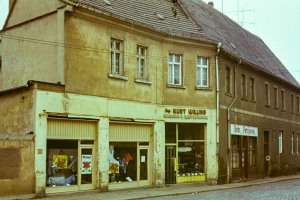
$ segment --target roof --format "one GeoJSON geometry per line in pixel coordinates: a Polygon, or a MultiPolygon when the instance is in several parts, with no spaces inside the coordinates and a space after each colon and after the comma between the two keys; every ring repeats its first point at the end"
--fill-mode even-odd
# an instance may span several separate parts
{"type": "Polygon", "coordinates": [[[255,67],[281,79],[299,88],[300,88],[299,84],[296,80],[285,67],[281,62],[261,39],[257,36],[244,29],[239,25],[228,17],[217,10],[211,6],[205,3],[200,0],[181,0],[180,2],[181,6],[185,9],[190,16],[201,28],[208,36],[222,43],[222,50],[246,62],[251,64],[255,67]]]}
{"type": "Polygon", "coordinates": [[[62,0],[68,3],[69,2],[74,3],[77,7],[87,9],[97,13],[103,14],[108,16],[114,18],[128,22],[138,26],[144,27],[151,30],[170,35],[180,37],[212,42],[210,38],[206,36],[199,26],[197,26],[193,20],[189,19],[183,10],[175,3],[171,0],[142,0],[144,1],[136,0],[62,0]]]}
{"type": "Polygon", "coordinates": [[[126,21],[145,28],[174,36],[195,39],[217,43],[222,42],[222,50],[230,55],[247,63],[254,67],[280,79],[300,89],[300,85],[296,80],[263,41],[257,36],[244,29],[239,25],[228,17],[211,6],[199,0],[110,0],[64,0],[62,1],[75,3],[77,7],[86,9],[112,17],[121,20],[126,21]]]}

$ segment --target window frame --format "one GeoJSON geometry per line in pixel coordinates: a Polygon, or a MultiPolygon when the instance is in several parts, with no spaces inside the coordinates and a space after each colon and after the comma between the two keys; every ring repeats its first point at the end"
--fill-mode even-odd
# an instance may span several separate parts
{"type": "Polygon", "coordinates": [[[285,95],[285,90],[283,89],[281,89],[281,110],[284,111],[286,110],[286,106],[285,99],[286,98],[285,95]]]}
{"type": "Polygon", "coordinates": [[[265,105],[266,107],[270,107],[270,95],[269,84],[265,82],[265,89],[264,87],[265,93],[265,105]]]}
{"type": "Polygon", "coordinates": [[[283,143],[284,145],[283,140],[283,132],[281,129],[278,134],[278,153],[280,154],[284,153],[284,148],[283,143]]]}
{"type": "Polygon", "coordinates": [[[119,39],[113,38],[111,38],[110,45],[110,75],[115,76],[124,76],[124,41],[119,39]],[[119,48],[117,48],[117,43],[119,43],[119,48]],[[117,68],[117,63],[119,63],[119,65],[117,68]],[[116,56],[119,55],[119,57],[116,56]]]}
{"type": "Polygon", "coordinates": [[[274,109],[279,109],[278,92],[278,87],[276,86],[274,86],[274,109]]]}
{"type": "Polygon", "coordinates": [[[241,96],[242,100],[247,100],[247,78],[245,74],[241,74],[241,96]]]}
{"type": "Polygon", "coordinates": [[[183,72],[182,59],[183,55],[178,53],[169,53],[168,56],[168,84],[170,85],[179,86],[183,86],[183,72]],[[179,83],[174,83],[176,82],[175,71],[175,65],[177,65],[179,66],[178,75],[178,79],[179,83]],[[175,56],[179,56],[180,60],[179,62],[176,62],[175,56]],[[172,73],[172,77],[170,77],[170,73],[172,73]],[[170,60],[170,57],[172,57],[172,60],[170,60]],[[170,70],[171,67],[171,72],[170,70]]]}
{"type": "Polygon", "coordinates": [[[197,56],[196,69],[196,86],[201,88],[208,88],[209,86],[209,58],[207,57],[201,56],[197,56]],[[203,71],[206,70],[206,84],[203,84],[204,80],[203,79],[203,71]],[[203,60],[206,60],[206,66],[204,63],[203,65],[203,60]],[[201,72],[199,73],[198,74],[198,69],[201,72]],[[200,58],[200,62],[199,64],[199,60],[200,58]]]}
{"type": "Polygon", "coordinates": [[[249,95],[250,101],[255,102],[256,102],[256,92],[255,83],[255,79],[253,77],[249,77],[250,84],[249,88],[250,86],[249,90],[250,88],[249,95]]]}
{"type": "Polygon", "coordinates": [[[230,95],[232,95],[232,88],[231,79],[232,81],[231,74],[231,68],[228,66],[226,66],[225,69],[225,94],[230,95]]]}
{"type": "Polygon", "coordinates": [[[137,49],[136,56],[137,60],[136,65],[136,79],[134,80],[138,81],[140,80],[143,81],[149,81],[149,77],[148,60],[148,47],[140,45],[137,45],[137,49]],[[144,55],[141,54],[141,50],[143,49],[145,51],[144,55]],[[144,66],[141,66],[141,61],[144,61],[144,66]]]}
{"type": "Polygon", "coordinates": [[[294,96],[295,96],[292,92],[290,96],[291,96],[291,113],[294,114],[295,114],[295,100],[294,96]]]}

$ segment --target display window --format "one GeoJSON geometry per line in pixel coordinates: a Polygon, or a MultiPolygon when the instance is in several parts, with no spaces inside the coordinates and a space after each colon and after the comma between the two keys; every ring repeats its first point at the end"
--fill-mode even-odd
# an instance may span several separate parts
{"type": "Polygon", "coordinates": [[[47,159],[46,163],[47,169],[46,183],[47,187],[59,187],[77,185],[92,184],[93,180],[93,161],[94,163],[93,154],[93,147],[94,141],[64,140],[47,140],[47,159]]]}
{"type": "Polygon", "coordinates": [[[109,167],[109,182],[113,184],[118,183],[124,183],[148,180],[148,175],[149,177],[148,170],[148,149],[149,143],[147,142],[140,143],[136,142],[110,142],[109,147],[110,152],[109,167]]]}
{"type": "Polygon", "coordinates": [[[165,129],[166,139],[166,183],[196,182],[205,181],[205,124],[184,124],[166,123],[166,131],[165,129]]]}

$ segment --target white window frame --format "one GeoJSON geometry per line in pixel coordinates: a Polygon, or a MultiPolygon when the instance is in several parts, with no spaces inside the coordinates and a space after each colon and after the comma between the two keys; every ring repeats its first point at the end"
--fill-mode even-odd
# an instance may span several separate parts
{"type": "Polygon", "coordinates": [[[142,46],[138,45],[137,48],[137,66],[136,64],[137,70],[136,79],[139,80],[148,80],[148,76],[147,55],[148,51],[147,47],[142,46]],[[144,51],[144,55],[143,53],[144,51]]]}
{"type": "Polygon", "coordinates": [[[208,87],[209,85],[209,59],[207,57],[197,56],[196,72],[196,76],[197,86],[200,87],[208,87]],[[206,72],[206,76],[202,74],[205,72],[206,72]],[[206,83],[204,83],[204,78],[206,79],[206,83]],[[204,62],[205,61],[207,62],[204,62]]]}
{"type": "Polygon", "coordinates": [[[112,38],[111,39],[111,73],[112,75],[116,75],[123,76],[124,75],[123,52],[123,42],[124,41],[112,38]]]}
{"type": "Polygon", "coordinates": [[[169,56],[168,73],[168,84],[177,85],[182,85],[182,56],[183,55],[179,54],[170,53],[169,56]],[[179,61],[176,61],[176,57],[179,56],[179,61]],[[178,68],[178,76],[176,73],[176,68],[178,68]]]}

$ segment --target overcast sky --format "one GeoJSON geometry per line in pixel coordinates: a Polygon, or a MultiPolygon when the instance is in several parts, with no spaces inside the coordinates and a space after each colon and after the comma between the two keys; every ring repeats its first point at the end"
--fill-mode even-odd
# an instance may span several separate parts
{"type": "MultiPolygon", "coordinates": [[[[262,39],[285,66],[300,84],[300,66],[299,62],[300,54],[300,0],[213,0],[214,3],[214,7],[228,16],[240,24],[245,28],[262,39]]],[[[8,0],[0,0],[0,29],[2,27],[7,15],[8,9],[8,0]]],[[[203,0],[205,2],[213,1],[211,0],[203,0]]]]}

